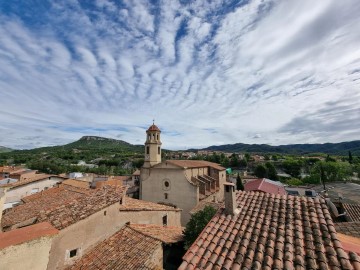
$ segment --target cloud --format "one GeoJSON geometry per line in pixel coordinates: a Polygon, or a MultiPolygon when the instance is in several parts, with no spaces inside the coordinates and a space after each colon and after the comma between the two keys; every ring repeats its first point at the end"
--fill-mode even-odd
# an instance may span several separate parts
{"type": "Polygon", "coordinates": [[[360,32],[353,29],[360,29],[360,4],[355,0],[336,1],[328,0],[315,2],[308,0],[298,2],[265,0],[239,1],[177,1],[152,3],[147,1],[119,1],[101,0],[86,2],[73,0],[65,2],[42,1],[42,5],[29,1],[21,7],[12,2],[0,3],[0,101],[6,100],[0,108],[0,145],[27,148],[36,147],[23,138],[40,137],[39,145],[50,145],[70,142],[84,135],[99,135],[116,138],[120,135],[123,140],[133,143],[143,142],[145,129],[154,117],[162,130],[163,147],[176,149],[187,147],[241,142],[277,144],[351,140],[357,138],[360,131],[356,124],[359,115],[358,94],[360,79],[360,32]]]}

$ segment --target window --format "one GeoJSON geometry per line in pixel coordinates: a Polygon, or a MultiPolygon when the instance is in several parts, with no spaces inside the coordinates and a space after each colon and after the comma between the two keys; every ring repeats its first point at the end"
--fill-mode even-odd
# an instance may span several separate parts
{"type": "Polygon", "coordinates": [[[165,187],[169,187],[169,185],[170,185],[168,181],[165,181],[164,183],[165,187]]]}
{"type": "Polygon", "coordinates": [[[146,149],[146,154],[149,154],[149,146],[147,146],[146,149]]]}
{"type": "Polygon", "coordinates": [[[167,216],[168,215],[164,215],[162,219],[163,223],[163,226],[167,226],[167,221],[168,223],[167,216]]]}
{"type": "Polygon", "coordinates": [[[74,249],[70,251],[69,256],[71,258],[77,256],[78,249],[74,249]]]}
{"type": "Polygon", "coordinates": [[[104,216],[108,215],[107,214],[107,211],[104,211],[104,216]]]}
{"type": "Polygon", "coordinates": [[[160,156],[160,147],[158,147],[158,153],[160,156]]]}
{"type": "Polygon", "coordinates": [[[159,140],[159,134],[157,134],[157,140],[159,140]]]}
{"type": "Polygon", "coordinates": [[[165,200],[166,199],[168,199],[168,193],[164,193],[165,200]]]}

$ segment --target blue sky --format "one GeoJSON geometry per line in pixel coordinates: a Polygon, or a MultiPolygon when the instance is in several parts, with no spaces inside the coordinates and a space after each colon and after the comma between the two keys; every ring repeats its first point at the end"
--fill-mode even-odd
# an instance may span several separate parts
{"type": "Polygon", "coordinates": [[[309,0],[213,1],[112,1],[108,0],[84,1],[69,0],[65,1],[13,1],[0,1],[0,145],[15,148],[28,148],[69,143],[85,135],[98,135],[140,144],[145,140],[145,128],[151,124],[153,118],[162,131],[163,148],[176,149],[242,142],[272,144],[339,142],[360,139],[360,0],[329,0],[313,1],[309,0]]]}

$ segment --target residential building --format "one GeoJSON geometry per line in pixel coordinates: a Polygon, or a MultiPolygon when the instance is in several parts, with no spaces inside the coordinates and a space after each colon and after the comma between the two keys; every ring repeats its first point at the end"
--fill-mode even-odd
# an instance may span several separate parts
{"type": "Polygon", "coordinates": [[[23,180],[19,180],[19,181],[7,184],[8,189],[5,203],[3,207],[3,210],[10,208],[17,204],[21,203],[21,199],[27,196],[47,189],[53,187],[62,182],[65,178],[56,175],[42,174],[33,174],[32,176],[27,178],[23,180]]]}
{"type": "Polygon", "coordinates": [[[252,180],[245,183],[244,187],[244,191],[253,191],[264,192],[273,194],[286,195],[287,193],[282,183],[278,181],[274,181],[269,179],[263,178],[260,179],[252,180]]]}
{"type": "Polygon", "coordinates": [[[201,200],[214,201],[223,201],[223,185],[226,181],[226,173],[224,168],[215,163],[197,160],[171,160],[161,161],[161,146],[160,129],[153,123],[146,132],[145,153],[145,161],[140,174],[140,198],[147,201],[171,205],[181,208],[183,210],[181,220],[183,226],[190,220],[190,212],[201,200]]]}
{"type": "Polygon", "coordinates": [[[357,246],[353,247],[346,242],[345,249],[337,232],[324,199],[278,195],[260,192],[235,192],[234,184],[227,184],[225,191],[225,208],[218,211],[183,257],[183,262],[179,268],[180,270],[201,269],[284,269],[345,269],[349,270],[360,269],[360,259],[357,246]]]}
{"type": "Polygon", "coordinates": [[[53,239],[58,234],[58,230],[54,228],[51,224],[45,222],[26,227],[3,233],[0,233],[0,269],[23,270],[23,269],[40,270],[46,269],[49,261],[49,255],[53,239]]]}
{"type": "MultiPolygon", "coordinates": [[[[182,241],[182,227],[174,227],[154,225],[144,224],[139,225],[133,224],[125,226],[110,237],[101,242],[84,254],[84,256],[67,269],[70,270],[78,270],[83,269],[92,270],[103,269],[101,270],[144,269],[168,269],[171,265],[174,270],[176,265],[173,265],[171,259],[168,255],[172,249],[176,248],[178,243],[182,241]]],[[[172,254],[179,252],[177,249],[172,254]]]]}
{"type": "Polygon", "coordinates": [[[62,269],[67,266],[71,265],[91,248],[98,243],[106,239],[118,231],[128,222],[144,224],[149,224],[175,226],[180,226],[180,220],[181,210],[173,207],[133,199],[125,196],[126,188],[122,186],[105,186],[99,189],[75,189],[70,185],[61,185],[60,187],[49,189],[33,195],[23,198],[24,203],[7,211],[2,218],[2,227],[4,231],[9,231],[26,226],[43,222],[48,222],[57,229],[60,230],[58,236],[53,239],[50,253],[50,257],[47,269],[62,269]]]}

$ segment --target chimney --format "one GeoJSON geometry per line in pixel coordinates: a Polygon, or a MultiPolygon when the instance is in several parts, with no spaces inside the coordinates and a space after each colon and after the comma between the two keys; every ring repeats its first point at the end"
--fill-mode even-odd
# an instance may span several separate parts
{"type": "Polygon", "coordinates": [[[224,183],[224,190],[225,208],[225,213],[228,215],[236,215],[239,213],[239,209],[237,209],[236,195],[235,192],[235,184],[229,182],[225,182],[227,183],[224,183]]]}

